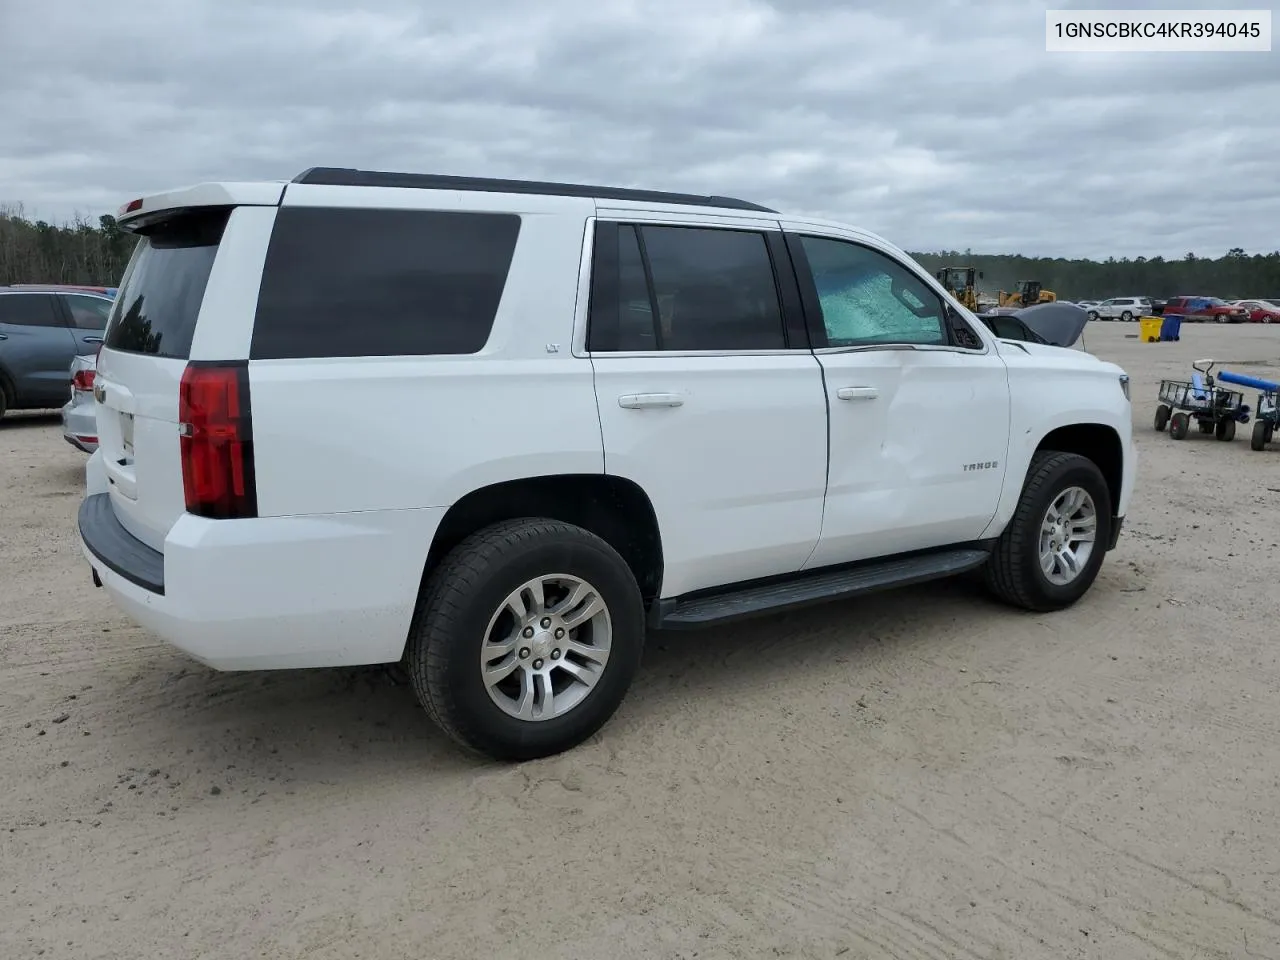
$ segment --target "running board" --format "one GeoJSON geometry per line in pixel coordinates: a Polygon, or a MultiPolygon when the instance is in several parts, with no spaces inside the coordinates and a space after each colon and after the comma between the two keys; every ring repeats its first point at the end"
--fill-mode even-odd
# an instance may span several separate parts
{"type": "Polygon", "coordinates": [[[957,575],[981,566],[991,556],[986,549],[964,548],[936,552],[864,564],[855,567],[801,574],[785,580],[738,588],[715,594],[678,598],[664,602],[653,626],[662,629],[689,629],[861,595],[957,575]]]}

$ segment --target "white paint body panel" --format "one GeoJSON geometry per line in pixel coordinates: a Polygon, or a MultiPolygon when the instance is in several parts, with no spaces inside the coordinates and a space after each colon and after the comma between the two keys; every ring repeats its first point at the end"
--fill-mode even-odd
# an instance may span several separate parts
{"type": "Polygon", "coordinates": [[[805,353],[750,355],[595,356],[594,361],[607,473],[631,479],[649,494],[662,534],[664,559],[663,596],[672,596],[725,583],[799,570],[816,546],[821,528],[826,466],[826,417],[821,372],[813,354],[805,353]],[[619,397],[672,394],[681,405],[629,408],[619,405],[619,397]]]}
{"type": "Polygon", "coordinates": [[[164,541],[165,595],[153,594],[120,577],[83,550],[113,602],[137,622],[206,665],[222,670],[274,669],[383,663],[400,659],[416,600],[425,553],[444,510],[428,509],[244,520],[212,521],[186,514],[172,527],[164,541]]]}
{"type": "Polygon", "coordinates": [[[1010,395],[1005,365],[997,354],[947,350],[875,349],[822,354],[830,404],[831,442],[829,477],[821,542],[808,567],[825,566],[979,539],[995,512],[1000,499],[1009,433],[1010,395]],[[841,399],[838,393],[848,388],[872,388],[874,397],[841,399]],[[963,466],[981,463],[983,467],[965,471],[963,466]]]}

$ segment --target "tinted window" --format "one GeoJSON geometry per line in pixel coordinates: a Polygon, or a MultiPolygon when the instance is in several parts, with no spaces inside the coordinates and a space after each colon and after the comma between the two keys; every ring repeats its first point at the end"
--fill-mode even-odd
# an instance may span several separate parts
{"type": "Polygon", "coordinates": [[[636,229],[629,225],[622,225],[619,230],[619,329],[617,351],[651,351],[659,349],[650,293],[636,229]]]}
{"type": "Polygon", "coordinates": [[[698,350],[783,350],[786,345],[780,306],[769,251],[762,233],[709,228],[663,227],[644,226],[639,232],[650,271],[653,296],[659,312],[658,338],[661,349],[675,351],[698,350]]]}
{"type": "Polygon", "coordinates": [[[71,314],[73,325],[80,329],[95,330],[104,330],[112,305],[111,301],[94,297],[74,295],[66,295],[63,300],[71,314]]]}
{"type": "Polygon", "coordinates": [[[56,312],[53,297],[47,294],[27,294],[0,294],[0,324],[9,324],[21,326],[65,326],[56,312]]]}
{"type": "Polygon", "coordinates": [[[949,340],[943,303],[929,287],[909,270],[883,254],[853,243],[826,238],[802,237],[801,241],[812,272],[830,346],[845,346],[884,343],[947,344],[949,340]]]}
{"type": "Polygon", "coordinates": [[[148,230],[137,246],[118,291],[105,336],[105,346],[116,350],[181,359],[188,358],[198,315],[210,273],[230,211],[227,207],[190,213],[168,219],[148,230]]]}
{"type": "Polygon", "coordinates": [[[520,217],[508,214],[361,209],[282,208],[277,217],[265,262],[251,347],[252,359],[276,358],[468,354],[479,351],[487,341],[506,282],[520,227],[520,217]]]}

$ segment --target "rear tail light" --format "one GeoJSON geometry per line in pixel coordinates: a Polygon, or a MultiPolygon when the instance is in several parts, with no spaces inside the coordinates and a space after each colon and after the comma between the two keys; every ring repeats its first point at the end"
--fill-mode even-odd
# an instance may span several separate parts
{"type": "Polygon", "coordinates": [[[73,387],[76,391],[85,392],[89,392],[93,390],[96,370],[79,370],[73,375],[72,382],[73,387]]]}
{"type": "Polygon", "coordinates": [[[248,371],[246,362],[229,363],[189,363],[181,378],[179,411],[180,449],[186,511],[199,516],[221,519],[255,517],[257,513],[248,371]]]}

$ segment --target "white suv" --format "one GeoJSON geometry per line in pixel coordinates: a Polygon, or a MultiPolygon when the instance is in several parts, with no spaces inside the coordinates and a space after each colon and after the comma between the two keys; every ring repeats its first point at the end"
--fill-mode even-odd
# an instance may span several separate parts
{"type": "Polygon", "coordinates": [[[636,671],[647,628],[691,628],[976,570],[1003,601],[1038,612],[1065,608],[1086,593],[1118,535],[1135,482],[1128,381],[1120,367],[1059,346],[1000,341],[900,249],[851,226],[786,216],[741,200],[556,184],[314,168],[291,182],[207,184],[130,202],[119,224],[141,236],[111,316],[94,383],[100,448],[90,459],[78,526],[94,579],[134,619],[214,669],[237,670],[404,662],[426,711],[460,743],[500,759],[526,759],[566,750],[596,732],[617,709],[636,671]]]}
{"type": "Polygon", "coordinates": [[[1152,315],[1153,305],[1149,298],[1138,297],[1122,297],[1108,299],[1087,308],[1090,320],[1110,320],[1133,321],[1140,317],[1152,315]]]}

